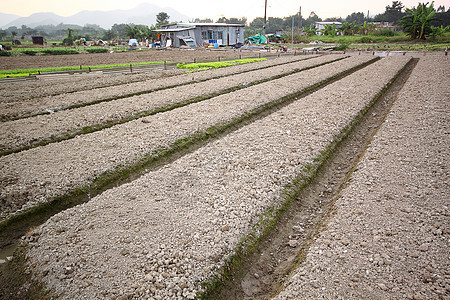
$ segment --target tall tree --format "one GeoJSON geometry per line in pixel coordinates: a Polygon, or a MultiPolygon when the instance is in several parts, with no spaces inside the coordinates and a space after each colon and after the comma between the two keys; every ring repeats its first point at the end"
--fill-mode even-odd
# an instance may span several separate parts
{"type": "Polygon", "coordinates": [[[391,6],[386,6],[385,12],[382,14],[377,15],[374,17],[374,21],[391,22],[397,23],[406,13],[402,11],[405,7],[402,3],[401,1],[393,1],[391,6]]]}
{"type": "Polygon", "coordinates": [[[170,16],[166,13],[165,12],[161,12],[157,14],[156,19],[156,26],[159,28],[161,28],[161,26],[166,25],[169,23],[170,16]]]}
{"type": "Polygon", "coordinates": [[[355,12],[350,15],[347,16],[345,20],[346,22],[351,23],[355,22],[357,24],[361,24],[365,21],[365,17],[364,13],[360,12],[355,12]]]}

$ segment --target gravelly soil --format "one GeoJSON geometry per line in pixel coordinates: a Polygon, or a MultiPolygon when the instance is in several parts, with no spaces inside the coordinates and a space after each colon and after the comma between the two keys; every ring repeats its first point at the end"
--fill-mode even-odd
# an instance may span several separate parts
{"type": "MultiPolygon", "coordinates": [[[[242,87],[255,81],[266,79],[275,76],[315,66],[342,58],[342,56],[329,55],[307,60],[239,74],[223,78],[219,78],[163,90],[150,93],[101,103],[84,107],[57,112],[47,115],[41,115],[29,118],[0,123],[0,150],[9,150],[22,147],[68,133],[80,131],[83,127],[96,126],[110,122],[117,122],[127,117],[143,112],[190,100],[203,95],[223,92],[233,87],[242,87]]],[[[83,95],[86,99],[95,100],[97,95],[102,95],[100,91],[95,90],[83,95]]],[[[168,79],[169,85],[175,81],[181,82],[193,79],[183,76],[182,78],[174,77],[168,79]]],[[[122,94],[122,88],[108,88],[122,94]]],[[[150,82],[145,82],[142,87],[148,89],[150,82]]],[[[127,90],[130,92],[139,91],[138,87],[127,90]]],[[[231,69],[229,74],[240,69],[231,69]]],[[[73,98],[77,98],[80,96],[75,94],[73,98]]],[[[69,94],[68,99],[73,97],[69,94]]]]}
{"type": "Polygon", "coordinates": [[[450,299],[449,235],[450,231],[449,205],[450,159],[449,147],[450,89],[448,83],[450,75],[449,63],[446,58],[421,58],[400,94],[391,111],[356,168],[347,186],[335,203],[334,210],[320,235],[311,246],[305,260],[276,299],[304,298],[309,299],[450,299]]]}
{"type": "MultiPolygon", "coordinates": [[[[65,78],[57,80],[39,80],[4,83],[0,84],[0,92],[2,96],[0,103],[2,111],[0,116],[2,120],[8,119],[12,117],[17,117],[35,112],[41,112],[41,110],[37,110],[34,99],[39,99],[45,104],[48,97],[62,94],[66,94],[78,91],[90,90],[96,88],[120,85],[124,85],[154,79],[159,79],[185,73],[180,69],[172,70],[153,70],[152,72],[144,73],[115,74],[88,78],[78,77],[77,79],[69,78],[65,78]],[[13,106],[16,107],[17,113],[14,112],[13,106]],[[31,108],[26,108],[28,103],[31,108]]],[[[50,109],[64,106],[64,102],[60,105],[44,107],[50,109]]],[[[85,101],[85,99],[81,99],[78,101],[85,101]]]]}
{"type": "Polygon", "coordinates": [[[69,82],[54,82],[51,84],[43,84],[36,88],[34,82],[22,83],[15,88],[22,90],[17,94],[17,90],[9,88],[6,92],[4,97],[0,103],[0,119],[5,120],[12,118],[23,117],[34,114],[41,113],[47,110],[60,110],[68,107],[72,105],[78,105],[109,98],[117,97],[133,93],[158,89],[181,84],[192,83],[217,77],[230,75],[284,63],[310,58],[314,56],[301,55],[303,56],[285,56],[267,61],[263,61],[251,64],[246,64],[233,66],[216,70],[211,70],[200,72],[193,74],[184,74],[187,70],[180,70],[154,71],[150,73],[143,74],[115,76],[108,76],[98,79],[94,79],[87,81],[90,85],[95,84],[95,89],[88,89],[84,86],[80,87],[87,80],[72,80],[69,82]],[[9,97],[7,93],[15,93],[15,95],[21,95],[24,89],[34,89],[32,98],[25,99],[21,97],[9,97]],[[45,93],[46,97],[37,97],[40,92],[45,93]],[[57,91],[61,92],[57,95],[53,94],[57,91]],[[140,79],[136,82],[132,82],[131,80],[140,79]],[[163,77],[173,76],[170,78],[163,77]],[[179,74],[179,76],[172,75],[179,74]]]}
{"type": "MultiPolygon", "coordinates": [[[[53,67],[72,66],[77,66],[81,65],[85,66],[105,64],[111,64],[134,63],[150,61],[165,61],[188,62],[193,62],[194,58],[198,60],[203,59],[216,59],[220,56],[222,58],[238,59],[240,54],[244,58],[258,56],[258,53],[246,51],[230,50],[225,51],[219,50],[208,50],[198,49],[194,51],[175,49],[168,50],[132,51],[123,52],[65,55],[20,56],[0,56],[0,70],[53,67]]],[[[261,55],[265,55],[267,52],[261,52],[261,55]]]]}
{"type": "Polygon", "coordinates": [[[2,186],[1,201],[3,218],[18,209],[32,206],[47,201],[50,197],[63,194],[73,189],[87,184],[96,177],[121,165],[128,165],[141,159],[146,155],[162,147],[167,147],[178,139],[185,137],[214,125],[229,121],[256,107],[309,87],[325,79],[368,61],[371,57],[354,57],[261,84],[166,112],[133,121],[91,134],[79,136],[73,139],[1,157],[0,164],[2,186]]]}
{"type": "MultiPolygon", "coordinates": [[[[0,69],[4,70],[11,69],[69,66],[130,63],[153,61],[193,62],[195,57],[196,61],[203,60],[218,60],[219,56],[222,59],[233,59],[274,55],[266,52],[262,52],[236,51],[232,50],[226,51],[212,51],[199,49],[195,51],[175,50],[164,51],[126,52],[121,53],[62,55],[8,57],[4,56],[0,57],[0,69]]],[[[169,76],[182,73],[184,71],[176,70],[169,70],[165,71],[155,71],[148,73],[103,76],[98,78],[77,79],[75,84],[73,79],[66,80],[59,80],[57,85],[52,82],[41,80],[14,83],[0,84],[0,94],[2,94],[2,100],[9,101],[39,97],[95,88],[108,85],[123,84],[154,78],[155,73],[159,76],[169,76]]]]}
{"type": "Polygon", "coordinates": [[[64,293],[63,298],[82,297],[88,298],[117,296],[168,298],[193,298],[198,290],[198,284],[222,264],[224,259],[236,245],[240,237],[246,234],[261,213],[271,205],[278,206],[282,200],[283,185],[287,183],[354,118],[407,62],[405,58],[389,58],[373,64],[290,105],[273,114],[205,146],[156,171],[151,172],[130,183],[110,190],[86,203],[63,212],[55,216],[24,240],[27,244],[27,257],[30,262],[30,271],[58,294],[64,293]]]}

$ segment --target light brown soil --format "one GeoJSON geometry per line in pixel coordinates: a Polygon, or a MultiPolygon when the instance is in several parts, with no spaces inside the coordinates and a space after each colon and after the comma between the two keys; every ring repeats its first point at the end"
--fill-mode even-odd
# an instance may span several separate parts
{"type": "MultiPolygon", "coordinates": [[[[187,50],[174,49],[170,50],[150,50],[107,53],[80,54],[64,55],[49,55],[27,56],[0,56],[0,70],[53,67],[72,66],[77,66],[82,65],[84,66],[106,64],[113,64],[132,63],[158,61],[193,62],[195,60],[202,60],[211,59],[216,60],[220,57],[230,59],[238,59],[241,55],[242,58],[259,56],[258,53],[246,51],[230,50],[205,50],[201,49],[195,50],[187,50]]],[[[261,52],[263,56],[267,52],[261,52]]]]}

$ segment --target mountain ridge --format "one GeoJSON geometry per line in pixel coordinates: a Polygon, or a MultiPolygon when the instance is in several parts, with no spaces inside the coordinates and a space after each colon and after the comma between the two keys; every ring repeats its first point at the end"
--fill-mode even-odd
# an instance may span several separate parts
{"type": "Polygon", "coordinates": [[[5,29],[12,26],[19,27],[23,25],[33,28],[42,25],[57,25],[61,23],[68,24],[73,24],[83,26],[87,24],[95,24],[105,29],[110,29],[113,24],[130,23],[146,25],[154,25],[156,22],[156,15],[160,12],[166,12],[170,17],[169,21],[188,21],[189,17],[170,7],[166,7],[162,8],[156,5],[148,3],[143,3],[131,9],[122,9],[106,11],[93,11],[87,10],[81,11],[71,16],[65,17],[49,12],[40,12],[32,14],[27,17],[22,17],[14,15],[0,13],[0,21],[1,19],[0,28],[5,29]],[[5,24],[4,20],[12,20],[5,24]]]}

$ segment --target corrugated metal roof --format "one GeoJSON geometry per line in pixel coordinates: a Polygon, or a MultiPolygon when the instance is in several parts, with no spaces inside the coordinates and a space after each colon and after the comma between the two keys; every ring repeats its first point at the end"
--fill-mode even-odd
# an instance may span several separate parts
{"type": "Polygon", "coordinates": [[[154,30],[152,31],[159,32],[178,32],[188,30],[195,29],[195,27],[181,27],[179,28],[160,29],[154,30]]]}
{"type": "Polygon", "coordinates": [[[202,27],[206,26],[221,27],[243,27],[246,25],[244,24],[237,24],[219,23],[180,23],[176,25],[183,26],[191,26],[202,27]]]}

